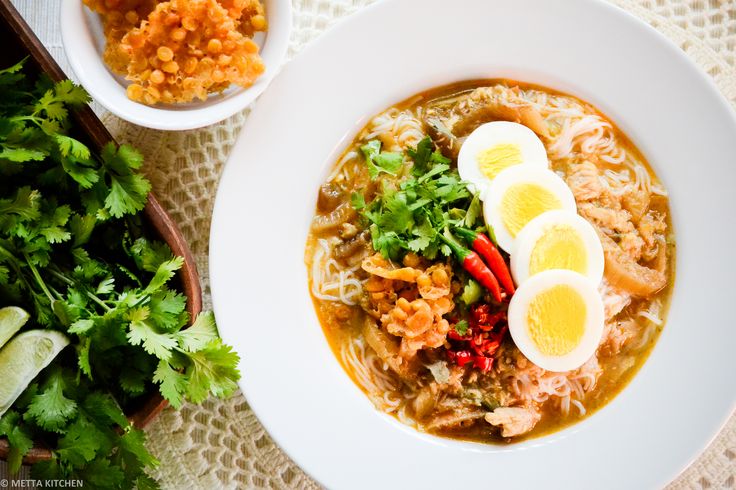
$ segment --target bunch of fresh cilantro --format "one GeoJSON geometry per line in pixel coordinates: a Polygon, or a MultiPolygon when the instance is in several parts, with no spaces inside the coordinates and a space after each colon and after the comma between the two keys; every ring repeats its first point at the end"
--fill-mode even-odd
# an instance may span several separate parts
{"type": "Polygon", "coordinates": [[[52,84],[48,80],[30,81],[23,73],[22,62],[0,72],[0,305],[18,305],[31,312],[37,326],[64,332],[73,342],[28,388],[0,420],[0,436],[6,436],[11,446],[9,464],[15,471],[35,441],[40,440],[52,450],[53,460],[33,465],[34,478],[81,477],[94,488],[149,488],[157,486],[143,471],[158,464],[144,447],[145,433],[131,425],[123,414],[140,406],[147,394],[156,389],[176,408],[186,399],[198,403],[210,395],[227,396],[236,389],[238,356],[221,342],[211,313],[200,314],[192,323],[186,311],[186,299],[171,282],[184,260],[173,256],[167,245],[148,239],[148,229],[140,216],[151,186],[139,172],[143,157],[130,147],[109,144],[96,153],[74,137],[68,111],[89,101],[86,91],[68,81],[52,84]]]}
{"type": "Polygon", "coordinates": [[[440,236],[448,227],[462,226],[473,229],[481,213],[480,199],[469,191],[465,182],[461,180],[456,170],[451,167],[451,161],[442,155],[430,138],[426,137],[415,148],[407,151],[407,158],[398,153],[381,151],[381,143],[375,139],[361,148],[371,179],[379,181],[380,190],[369,203],[363,194],[355,193],[352,197],[352,204],[368,222],[374,248],[388,259],[399,260],[405,253],[412,251],[432,260],[440,253],[450,257],[451,251],[440,236]],[[406,159],[412,165],[403,165],[406,159]]]}

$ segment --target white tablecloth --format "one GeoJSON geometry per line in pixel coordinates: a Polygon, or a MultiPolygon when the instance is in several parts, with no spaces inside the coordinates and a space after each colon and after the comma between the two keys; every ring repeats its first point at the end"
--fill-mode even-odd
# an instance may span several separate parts
{"type": "MultiPolygon", "coordinates": [[[[166,489],[264,488],[319,488],[269,438],[242,396],[238,395],[227,401],[211,400],[200,406],[186,405],[178,412],[168,408],[149,428],[149,447],[162,462],[154,475],[166,489]]],[[[144,129],[124,122],[96,107],[101,117],[118,141],[135,145],[148,157],[146,170],[154,185],[155,192],[179,224],[195,255],[207,292],[207,244],[214,194],[223,163],[248,113],[239,114],[220,124],[200,130],[173,133],[144,129]]],[[[678,45],[708,73],[712,76],[725,96],[736,106],[736,0],[612,0],[617,4],[648,22],[678,45]]],[[[706,452],[672,484],[670,488],[733,488],[736,484],[736,419],[732,419],[706,452]]],[[[291,56],[337,20],[360,9],[375,0],[294,0],[294,27],[290,47],[291,56]]],[[[60,0],[12,0],[52,54],[71,76],[61,43],[58,15],[60,0]]],[[[0,480],[8,477],[4,464],[0,461],[0,480]]],[[[209,294],[205,293],[205,304],[209,305],[209,294]]]]}

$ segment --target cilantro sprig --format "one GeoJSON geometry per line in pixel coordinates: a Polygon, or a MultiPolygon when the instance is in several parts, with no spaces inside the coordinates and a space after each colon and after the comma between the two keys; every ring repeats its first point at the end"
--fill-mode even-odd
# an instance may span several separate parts
{"type": "MultiPolygon", "coordinates": [[[[380,180],[380,190],[374,199],[367,203],[364,194],[357,193],[352,196],[352,204],[367,221],[371,233],[373,248],[389,259],[397,260],[410,250],[430,259],[434,259],[440,254],[450,257],[451,251],[439,235],[449,226],[459,226],[474,227],[481,213],[479,198],[470,192],[465,182],[461,180],[456,170],[450,167],[451,161],[442,155],[428,136],[418,143],[417,147],[406,151],[407,160],[411,162],[410,174],[400,179],[379,177],[379,172],[370,169],[376,165],[376,156],[380,154],[380,141],[371,141],[362,147],[368,171],[372,178],[380,180]]],[[[382,172],[392,177],[398,174],[404,160],[402,155],[390,158],[399,162],[397,167],[383,168],[382,172]]]]}
{"type": "Polygon", "coordinates": [[[85,91],[68,80],[55,84],[43,79],[33,84],[22,71],[23,62],[0,71],[0,306],[15,304],[31,312],[35,325],[64,332],[73,341],[29,387],[0,419],[0,434],[10,441],[10,470],[16,470],[35,440],[42,440],[52,450],[53,460],[33,466],[34,478],[81,478],[94,488],[153,488],[157,484],[144,473],[158,463],[144,447],[145,434],[129,422],[124,414],[141,403],[142,396],[157,389],[175,408],[187,400],[197,403],[210,396],[227,396],[236,389],[238,356],[219,337],[213,315],[206,312],[191,320],[186,310],[186,298],[175,288],[175,275],[184,263],[163,244],[150,239],[140,215],[152,186],[140,172],[143,157],[131,147],[108,144],[97,153],[76,137],[69,112],[90,100],[85,91]]]}
{"type": "Polygon", "coordinates": [[[381,151],[382,143],[378,140],[373,140],[360,147],[361,151],[364,156],[369,175],[372,180],[376,179],[380,173],[386,173],[390,175],[395,175],[401,167],[403,162],[403,158],[402,153],[381,151]]]}

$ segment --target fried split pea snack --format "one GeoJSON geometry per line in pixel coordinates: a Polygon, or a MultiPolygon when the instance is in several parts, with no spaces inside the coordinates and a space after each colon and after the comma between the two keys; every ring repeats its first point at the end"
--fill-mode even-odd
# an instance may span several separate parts
{"type": "Polygon", "coordinates": [[[247,88],[265,71],[257,44],[251,38],[257,31],[266,31],[267,25],[262,4],[257,0],[172,0],[161,2],[153,0],[84,0],[87,5],[102,16],[107,43],[103,58],[110,68],[132,82],[127,89],[127,96],[133,100],[147,104],[189,102],[195,99],[205,100],[209,94],[223,91],[232,84],[247,88]]]}

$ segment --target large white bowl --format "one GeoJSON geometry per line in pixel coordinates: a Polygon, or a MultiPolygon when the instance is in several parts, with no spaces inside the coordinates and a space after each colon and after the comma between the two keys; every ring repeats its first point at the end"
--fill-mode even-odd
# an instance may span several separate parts
{"type": "Polygon", "coordinates": [[[82,0],[63,0],[61,11],[61,32],[66,56],[78,80],[97,102],[120,118],[145,127],[163,130],[184,130],[202,127],[216,123],[246,108],[264,91],[281,67],[287,51],[292,22],[291,0],[264,0],[269,28],[265,34],[260,33],[253,39],[259,44],[266,69],[253,85],[247,88],[233,86],[220,94],[212,95],[205,101],[197,101],[185,104],[165,104],[149,106],[130,100],[126,94],[127,81],[122,76],[114,74],[105,64],[102,57],[105,41],[100,17],[84,6],[82,0]]]}
{"type": "Polygon", "coordinates": [[[709,79],[676,48],[645,24],[602,1],[492,0],[389,0],[374,5],[330,30],[284,69],[250,116],[223,175],[216,203],[211,235],[210,271],[214,304],[222,336],[242,355],[242,388],[250,404],[273,438],[302,468],[327,487],[345,489],[408,488],[653,488],[663,486],[695,459],[722,427],[736,404],[733,357],[736,346],[736,330],[732,326],[736,267],[733,257],[736,167],[736,117],[709,79]],[[479,445],[423,435],[378,412],[343,371],[327,345],[309,298],[303,250],[319,184],[340,152],[371,115],[415,92],[449,82],[480,77],[508,77],[561,89],[596,104],[628,134],[648,158],[670,192],[677,247],[677,276],[669,319],[651,357],[627,388],[602,410],[578,424],[548,436],[506,446],[479,445]]]}

